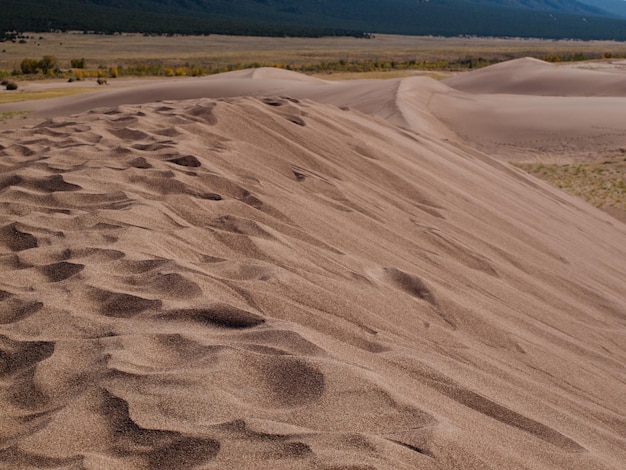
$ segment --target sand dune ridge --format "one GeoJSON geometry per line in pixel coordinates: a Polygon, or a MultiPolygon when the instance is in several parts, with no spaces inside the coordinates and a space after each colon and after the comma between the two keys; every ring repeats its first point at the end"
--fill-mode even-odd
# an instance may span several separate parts
{"type": "MultiPolygon", "coordinates": [[[[0,463],[7,468],[557,468],[619,468],[624,460],[624,370],[626,226],[600,211],[476,150],[429,112],[447,99],[470,103],[468,96],[428,79],[412,78],[384,83],[331,84],[280,78],[279,92],[244,97],[227,95],[271,85],[275,72],[263,71],[241,89],[221,77],[196,82],[221,97],[118,103],[127,93],[110,94],[110,104],[72,115],[55,115],[37,125],[0,133],[0,397],[0,463]]],[[[135,99],[150,99],[168,87],[143,89],[135,99]]]]}

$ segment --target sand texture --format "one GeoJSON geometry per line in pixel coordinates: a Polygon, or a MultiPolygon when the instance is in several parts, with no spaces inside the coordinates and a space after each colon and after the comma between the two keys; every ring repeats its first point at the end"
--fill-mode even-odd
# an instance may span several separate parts
{"type": "Polygon", "coordinates": [[[493,157],[510,161],[531,161],[535,159],[559,161],[599,160],[619,155],[626,157],[626,70],[610,72],[564,68],[532,59],[519,59],[465,74],[443,81],[455,90],[433,95],[430,105],[431,110],[459,135],[493,157]]]}
{"type": "MultiPolygon", "coordinates": [[[[476,149],[492,123],[458,116],[517,98],[511,95],[466,92],[426,78],[330,83],[278,70],[264,69],[33,103],[34,125],[0,132],[0,468],[109,469],[485,469],[621,469],[626,459],[626,225],[574,197],[568,195],[476,149]],[[474,140],[461,140],[460,122],[472,129],[474,140]]],[[[606,125],[623,127],[624,98],[611,98],[602,112],[617,104],[606,125]]],[[[529,96],[550,111],[565,113],[554,97],[529,96]]],[[[592,147],[595,133],[572,143],[592,147]]],[[[606,141],[606,145],[621,145],[622,134],[606,141]]],[[[586,127],[574,115],[570,126],[586,127]]]]}

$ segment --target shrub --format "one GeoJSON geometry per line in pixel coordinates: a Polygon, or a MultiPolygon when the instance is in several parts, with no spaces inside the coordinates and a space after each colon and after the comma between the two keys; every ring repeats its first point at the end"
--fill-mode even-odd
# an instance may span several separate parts
{"type": "Polygon", "coordinates": [[[84,58],[80,58],[82,59],[71,59],[70,64],[71,62],[71,68],[85,69],[84,68],[86,67],[86,62],[84,58]]]}
{"type": "Polygon", "coordinates": [[[57,60],[54,56],[48,55],[42,57],[42,59],[39,63],[39,67],[42,70],[44,74],[47,74],[55,69],[57,60]]]}
{"type": "Polygon", "coordinates": [[[24,58],[26,59],[23,59],[20,65],[21,72],[24,74],[35,74],[38,72],[39,68],[39,61],[32,59],[24,58]]]}
{"type": "Polygon", "coordinates": [[[21,61],[20,67],[22,74],[37,74],[40,70],[45,74],[54,74],[57,70],[57,60],[54,56],[46,55],[40,60],[30,59],[26,58],[21,61]]]}
{"type": "Polygon", "coordinates": [[[18,88],[18,87],[17,83],[13,82],[8,82],[6,85],[6,90],[17,90],[18,88]]]}

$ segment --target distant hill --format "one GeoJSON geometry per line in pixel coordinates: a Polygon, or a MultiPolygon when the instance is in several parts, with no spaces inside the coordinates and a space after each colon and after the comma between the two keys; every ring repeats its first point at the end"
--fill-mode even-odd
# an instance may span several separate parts
{"type": "Polygon", "coordinates": [[[462,35],[626,40],[626,20],[616,17],[617,13],[572,0],[286,0],[2,0],[3,10],[0,20],[0,31],[26,31],[79,30],[105,32],[126,32],[200,34],[216,33],[246,35],[299,36],[348,35],[362,36],[366,33],[457,36],[462,35]]]}

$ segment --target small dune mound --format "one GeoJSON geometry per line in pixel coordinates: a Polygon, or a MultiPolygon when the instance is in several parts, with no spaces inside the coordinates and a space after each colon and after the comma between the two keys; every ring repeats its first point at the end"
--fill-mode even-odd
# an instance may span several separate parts
{"type": "Polygon", "coordinates": [[[201,166],[200,162],[195,156],[191,155],[187,155],[178,157],[167,160],[177,165],[188,167],[196,168],[201,166]]]}
{"type": "Polygon", "coordinates": [[[271,362],[267,363],[263,368],[264,376],[274,395],[276,400],[284,406],[301,406],[306,403],[318,400],[324,392],[325,388],[325,381],[324,374],[316,368],[309,365],[305,362],[301,360],[287,357],[280,357],[271,362]]]}
{"type": "Polygon", "coordinates": [[[78,191],[82,189],[82,187],[78,185],[66,182],[62,175],[52,175],[46,178],[29,180],[26,187],[31,187],[37,190],[45,192],[55,192],[74,191],[78,191]]]}
{"type": "Polygon", "coordinates": [[[575,69],[570,67],[552,64],[532,58],[522,58],[501,63],[444,80],[445,84],[455,89],[470,93],[535,95],[540,96],[603,96],[626,97],[626,82],[621,74],[596,70],[575,69]]]}
{"type": "Polygon", "coordinates": [[[425,301],[435,306],[437,305],[434,295],[424,282],[418,277],[396,268],[384,268],[384,272],[387,277],[396,287],[415,297],[425,301]]]}
{"type": "Polygon", "coordinates": [[[140,130],[127,127],[123,127],[119,128],[115,128],[109,129],[109,132],[120,139],[123,142],[128,142],[141,141],[149,138],[150,135],[140,130]]]}
{"type": "Polygon", "coordinates": [[[63,262],[55,263],[43,266],[40,268],[42,273],[48,278],[49,282],[58,282],[69,278],[80,272],[84,269],[85,265],[81,264],[67,262],[63,262]]]}
{"type": "Polygon", "coordinates": [[[217,119],[213,111],[214,105],[213,103],[207,105],[206,103],[201,105],[190,107],[185,114],[186,116],[190,116],[200,121],[210,125],[213,125],[217,123],[217,119]]]}
{"type": "Polygon", "coordinates": [[[20,321],[38,312],[42,309],[44,304],[42,302],[35,300],[26,300],[3,291],[0,291],[0,324],[8,324],[20,321]]]}
{"type": "Polygon", "coordinates": [[[286,80],[290,81],[314,83],[318,82],[322,82],[322,80],[316,78],[308,75],[288,70],[270,67],[259,67],[261,68],[250,69],[249,78],[269,80],[286,80]]]}
{"type": "Polygon", "coordinates": [[[128,403],[106,391],[102,391],[101,413],[108,421],[113,439],[109,444],[112,452],[118,457],[123,458],[135,456],[144,461],[148,468],[161,469],[179,468],[184,469],[194,468],[214,458],[220,450],[220,443],[212,439],[186,436],[177,432],[145,429],[137,425],[130,416],[128,403]]]}
{"type": "Polygon", "coordinates": [[[185,276],[179,273],[164,273],[159,272],[144,276],[137,280],[133,280],[133,283],[140,285],[162,298],[186,299],[187,300],[198,297],[202,295],[202,290],[197,283],[192,281],[185,276]]]}
{"type": "Polygon", "coordinates": [[[260,316],[227,304],[216,303],[202,308],[196,308],[175,310],[167,312],[159,317],[164,320],[168,320],[189,321],[203,325],[235,329],[242,329],[251,328],[262,324],[266,321],[260,316]]]}
{"type": "Polygon", "coordinates": [[[17,252],[34,248],[38,246],[37,238],[27,232],[21,231],[16,223],[13,223],[0,228],[0,244],[2,244],[11,250],[17,252]]]}
{"type": "Polygon", "coordinates": [[[129,318],[147,310],[159,309],[163,303],[158,299],[148,299],[122,292],[115,292],[94,288],[90,288],[90,294],[99,306],[100,311],[103,315],[118,318],[129,318]]]}
{"type": "Polygon", "coordinates": [[[222,216],[212,221],[211,225],[214,227],[224,231],[242,235],[248,235],[253,237],[257,237],[270,239],[274,238],[270,233],[253,220],[238,217],[231,215],[225,215],[227,216],[222,216]]]}
{"type": "Polygon", "coordinates": [[[484,414],[494,419],[532,434],[568,452],[586,452],[586,450],[573,440],[541,423],[520,414],[470,390],[463,388],[450,379],[439,377],[428,377],[432,385],[446,395],[458,402],[474,410],[484,414]]]}
{"type": "Polygon", "coordinates": [[[14,374],[29,368],[51,356],[53,354],[55,346],[53,342],[37,341],[16,341],[4,336],[0,335],[0,376],[14,374]]]}
{"type": "Polygon", "coordinates": [[[133,274],[141,274],[155,270],[168,264],[169,261],[165,259],[147,259],[143,260],[124,260],[121,264],[124,269],[133,274]]]}
{"type": "Polygon", "coordinates": [[[132,159],[129,163],[130,166],[134,168],[143,169],[148,169],[153,167],[149,164],[145,158],[146,157],[139,157],[132,159]]]}

